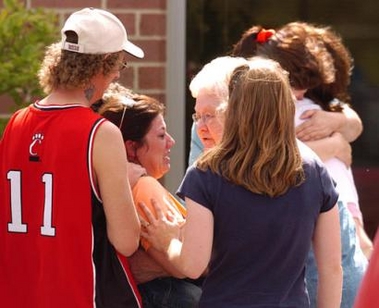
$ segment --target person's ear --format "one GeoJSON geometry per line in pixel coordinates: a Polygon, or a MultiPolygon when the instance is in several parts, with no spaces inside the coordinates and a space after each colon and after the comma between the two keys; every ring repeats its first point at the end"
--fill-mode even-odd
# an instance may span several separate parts
{"type": "Polygon", "coordinates": [[[126,140],[125,142],[125,146],[127,154],[128,159],[130,162],[134,162],[138,160],[136,156],[136,142],[131,140],[126,140]]]}

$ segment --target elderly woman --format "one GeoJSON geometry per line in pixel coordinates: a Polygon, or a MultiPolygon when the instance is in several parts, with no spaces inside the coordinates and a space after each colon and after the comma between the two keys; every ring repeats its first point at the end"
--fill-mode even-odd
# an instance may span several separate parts
{"type": "MultiPolygon", "coordinates": [[[[149,204],[152,197],[164,206],[165,211],[168,211],[183,223],[186,215],[186,209],[158,182],[170,169],[170,149],[176,143],[167,131],[164,119],[164,105],[151,97],[134,94],[118,84],[112,84],[103,97],[103,104],[99,107],[98,112],[119,127],[122,133],[129,161],[145,168],[147,174],[137,180],[132,189],[134,200],[140,215],[144,218],[144,213],[138,208],[138,204],[142,202],[149,204]]],[[[135,277],[143,299],[144,307],[196,307],[202,290],[185,279],[184,275],[171,264],[164,255],[151,246],[147,240],[141,239],[142,249],[130,259],[132,271],[135,277]]]]}
{"type": "Polygon", "coordinates": [[[201,71],[197,74],[191,82],[189,88],[193,97],[196,98],[195,112],[192,117],[194,122],[192,129],[191,150],[189,160],[189,166],[193,163],[204,150],[211,148],[218,143],[221,139],[223,131],[223,112],[225,109],[228,101],[229,95],[228,87],[231,75],[234,69],[239,66],[247,63],[247,60],[241,57],[236,57],[224,56],[216,58],[204,66],[201,71]]]}

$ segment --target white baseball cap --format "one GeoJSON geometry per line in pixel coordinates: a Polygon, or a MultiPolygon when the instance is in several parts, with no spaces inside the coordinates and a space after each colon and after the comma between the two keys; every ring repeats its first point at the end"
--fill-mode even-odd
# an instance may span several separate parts
{"type": "Polygon", "coordinates": [[[61,31],[62,37],[62,49],[85,54],[104,54],[116,52],[123,50],[138,58],[143,58],[144,54],[143,50],[128,40],[126,30],[121,21],[113,14],[104,10],[92,8],[85,8],[70,15],[66,21],[61,31]],[[71,31],[75,32],[78,37],[78,42],[76,43],[67,42],[66,32],[71,31]]]}

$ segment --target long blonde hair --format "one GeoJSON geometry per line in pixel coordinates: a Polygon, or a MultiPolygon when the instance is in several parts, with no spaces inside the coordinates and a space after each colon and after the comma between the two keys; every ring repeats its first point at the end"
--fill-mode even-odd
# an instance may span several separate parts
{"type": "Polygon", "coordinates": [[[304,179],[304,175],[301,158],[296,141],[294,123],[294,114],[295,110],[294,99],[290,87],[287,74],[276,61],[256,57],[251,59],[248,64],[237,68],[232,77],[230,87],[231,92],[228,106],[225,115],[225,124],[223,137],[220,144],[206,152],[197,162],[197,167],[203,170],[208,168],[224,177],[235,184],[240,185],[253,192],[274,197],[284,194],[288,189],[300,184],[304,179]]]}

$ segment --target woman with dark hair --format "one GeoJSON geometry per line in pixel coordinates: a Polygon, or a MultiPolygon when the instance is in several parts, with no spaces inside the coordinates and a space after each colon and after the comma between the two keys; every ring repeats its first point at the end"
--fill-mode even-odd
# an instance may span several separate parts
{"type": "MultiPolygon", "coordinates": [[[[154,98],[133,93],[117,83],[113,83],[103,96],[103,102],[98,109],[99,113],[117,126],[121,130],[129,162],[142,166],[146,171],[146,176],[140,177],[132,187],[133,198],[140,216],[147,218],[139,206],[140,201],[150,205],[152,197],[163,205],[166,215],[174,215],[183,225],[185,221],[186,209],[158,182],[170,169],[170,150],[176,142],[167,131],[164,115],[165,106],[154,98]]],[[[141,238],[141,248],[129,260],[134,277],[137,282],[142,298],[144,307],[173,307],[196,308],[201,292],[200,288],[185,279],[185,275],[178,271],[164,255],[151,246],[148,240],[141,238]]]]}
{"type": "MultiPolygon", "coordinates": [[[[303,103],[303,108],[308,115],[321,109],[327,111],[342,112],[346,105],[351,104],[351,99],[348,88],[353,67],[353,59],[347,47],[343,44],[342,39],[338,33],[334,31],[331,27],[319,26],[303,22],[296,22],[289,24],[295,27],[302,27],[307,30],[308,35],[317,40],[321,40],[332,57],[335,69],[335,77],[333,82],[327,83],[323,83],[306,91],[305,96],[312,100],[311,104],[306,107],[303,103]]],[[[354,220],[359,240],[360,246],[366,257],[370,259],[373,248],[372,242],[364,230],[363,216],[359,204],[358,192],[355,185],[351,168],[345,165],[340,168],[340,172],[333,172],[333,170],[328,170],[335,176],[334,178],[337,182],[341,182],[339,185],[340,194],[344,194],[344,200],[354,220]]],[[[299,112],[300,116],[304,112],[299,112]]]]}

